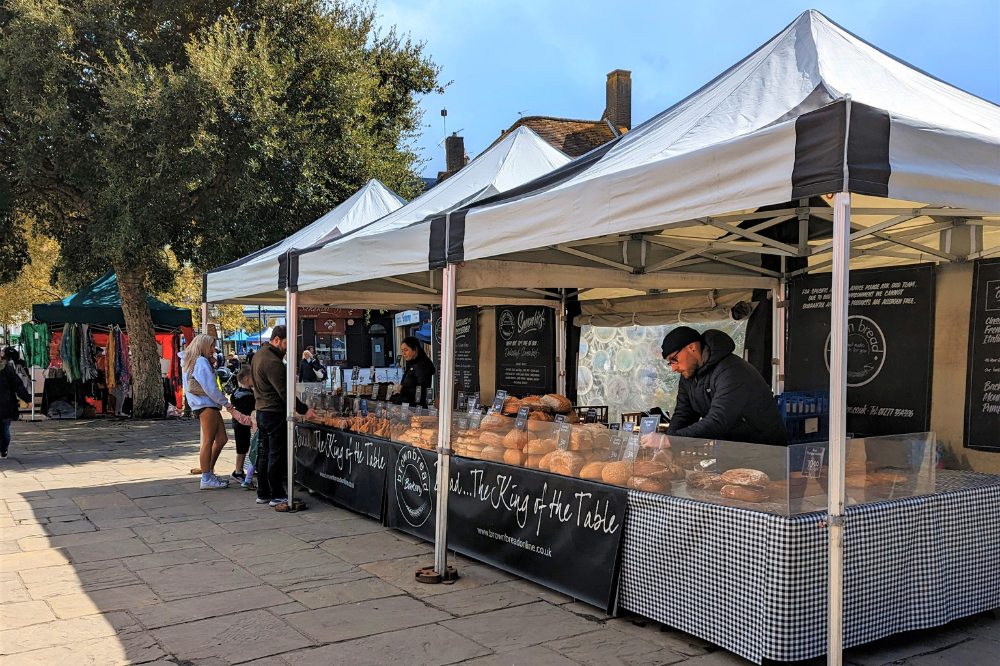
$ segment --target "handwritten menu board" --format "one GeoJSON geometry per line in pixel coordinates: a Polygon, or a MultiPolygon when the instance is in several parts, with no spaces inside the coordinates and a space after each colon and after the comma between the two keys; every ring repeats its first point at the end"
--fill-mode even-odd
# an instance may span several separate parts
{"type": "MultiPolygon", "coordinates": [[[[460,384],[463,391],[469,394],[480,391],[478,332],[478,308],[474,306],[457,308],[456,315],[454,379],[460,384]]],[[[437,378],[440,378],[441,358],[441,309],[436,309],[433,314],[432,350],[437,378]]]]}
{"type": "MultiPolygon", "coordinates": [[[[847,432],[868,435],[883,435],[921,432],[929,430],[934,317],[935,271],[933,266],[909,267],[852,271],[850,275],[847,372],[847,432]]],[[[818,274],[790,282],[790,309],[787,334],[786,391],[829,390],[830,378],[831,276],[818,274]]]]}
{"type": "Polygon", "coordinates": [[[968,366],[965,436],[965,446],[969,448],[996,451],[1000,451],[1000,259],[975,261],[968,366]]]}
{"type": "Polygon", "coordinates": [[[522,397],[527,395],[553,393],[555,389],[555,311],[548,307],[525,307],[503,306],[496,309],[496,389],[505,390],[511,395],[522,397]]]}

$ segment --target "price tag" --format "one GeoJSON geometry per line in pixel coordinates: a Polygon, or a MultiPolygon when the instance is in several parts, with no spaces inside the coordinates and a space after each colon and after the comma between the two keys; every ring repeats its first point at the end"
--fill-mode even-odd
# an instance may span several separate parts
{"type": "Polygon", "coordinates": [[[381,401],[377,403],[377,414],[378,418],[387,418],[387,405],[385,401],[381,401]]]}
{"type": "Polygon", "coordinates": [[[357,383],[360,375],[360,366],[353,366],[352,372],[351,379],[352,386],[357,383]]]}
{"type": "Polygon", "coordinates": [[[469,419],[467,418],[459,417],[457,420],[457,428],[460,430],[469,430],[469,419]]]}
{"type": "Polygon", "coordinates": [[[473,402],[473,406],[474,408],[478,408],[481,404],[481,395],[479,391],[478,391],[474,393],[473,402]]]}
{"type": "Polygon", "coordinates": [[[622,459],[627,462],[635,462],[636,458],[641,447],[640,442],[640,436],[637,434],[631,434],[627,441],[622,459]]]}
{"type": "Polygon", "coordinates": [[[401,406],[401,419],[409,419],[410,404],[404,402],[401,406]]]}
{"type": "Polygon", "coordinates": [[[426,396],[426,406],[432,406],[434,402],[434,390],[432,387],[428,387],[425,392],[426,396]]]}
{"type": "Polygon", "coordinates": [[[620,431],[621,429],[621,424],[619,423],[613,423],[609,425],[609,429],[615,431],[620,431]]]}
{"type": "Polygon", "coordinates": [[[432,417],[436,417],[440,414],[439,413],[438,409],[434,408],[428,408],[427,411],[427,415],[432,417]]]}
{"type": "Polygon", "coordinates": [[[503,404],[507,396],[507,392],[502,390],[496,392],[496,394],[491,407],[489,411],[490,414],[501,414],[502,410],[503,404]]]}
{"type": "Polygon", "coordinates": [[[566,418],[564,414],[559,414],[554,417],[554,422],[557,423],[564,423],[566,418]]]}
{"type": "Polygon", "coordinates": [[[626,422],[622,424],[622,431],[628,433],[633,431],[635,427],[635,423],[631,422],[626,422]]]}
{"type": "Polygon", "coordinates": [[[597,419],[597,413],[595,409],[588,409],[586,415],[585,419],[585,423],[596,423],[597,419]]]}
{"type": "Polygon", "coordinates": [[[471,429],[478,430],[481,424],[482,414],[478,412],[472,412],[470,416],[470,421],[471,429]]]}
{"type": "Polygon", "coordinates": [[[465,392],[459,391],[458,396],[457,409],[460,411],[466,411],[467,400],[465,392]]]}
{"type": "Polygon", "coordinates": [[[524,432],[526,429],[526,425],[528,418],[529,408],[525,406],[519,408],[516,419],[515,427],[517,431],[524,432]]]}
{"type": "Polygon", "coordinates": [[[639,435],[643,435],[656,432],[659,424],[659,416],[652,416],[650,417],[645,417],[641,419],[639,435]]]}
{"type": "Polygon", "coordinates": [[[824,447],[812,446],[807,446],[805,455],[803,460],[802,473],[805,477],[817,479],[821,477],[822,463],[824,457],[825,451],[824,447]]]}
{"type": "Polygon", "coordinates": [[[422,399],[423,393],[422,387],[417,386],[415,390],[415,403],[418,407],[424,404],[422,399]]]}
{"type": "Polygon", "coordinates": [[[560,450],[568,450],[571,442],[571,424],[564,422],[560,424],[558,432],[557,447],[560,450]]]}
{"type": "Polygon", "coordinates": [[[360,412],[363,417],[368,417],[368,400],[362,399],[360,402],[360,412]]]}
{"type": "Polygon", "coordinates": [[[628,435],[626,433],[618,432],[613,435],[611,444],[609,448],[609,456],[608,460],[611,462],[621,460],[628,435]]]}

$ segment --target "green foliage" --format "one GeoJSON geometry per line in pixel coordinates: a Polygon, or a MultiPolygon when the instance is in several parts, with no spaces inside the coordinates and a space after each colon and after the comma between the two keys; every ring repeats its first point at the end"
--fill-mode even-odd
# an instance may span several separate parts
{"type": "MultiPolygon", "coordinates": [[[[70,288],[94,278],[109,267],[144,269],[158,292],[169,288],[171,279],[165,246],[199,269],[220,265],[279,240],[320,216],[374,176],[404,196],[412,196],[418,160],[411,141],[420,124],[417,96],[438,90],[438,68],[423,54],[423,45],[375,27],[375,6],[313,0],[262,0],[250,3],[203,0],[6,0],[0,15],[0,186],[8,192],[4,205],[30,213],[62,249],[56,270],[70,288]]],[[[22,233],[7,223],[3,249],[12,248],[15,265],[28,257],[22,233]]]]}

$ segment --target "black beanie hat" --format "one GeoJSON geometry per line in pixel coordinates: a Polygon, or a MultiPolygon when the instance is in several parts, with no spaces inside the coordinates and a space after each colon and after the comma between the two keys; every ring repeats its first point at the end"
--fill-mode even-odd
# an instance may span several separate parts
{"type": "Polygon", "coordinates": [[[698,332],[691,328],[686,326],[681,326],[669,332],[664,338],[661,346],[662,352],[662,357],[665,359],[693,342],[701,342],[702,336],[698,332]]]}

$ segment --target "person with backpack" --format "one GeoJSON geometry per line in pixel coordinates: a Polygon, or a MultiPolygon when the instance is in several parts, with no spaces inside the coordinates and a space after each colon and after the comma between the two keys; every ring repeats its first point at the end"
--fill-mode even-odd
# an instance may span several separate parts
{"type": "Polygon", "coordinates": [[[0,458],[7,458],[11,441],[10,426],[13,420],[19,419],[20,414],[18,398],[29,404],[33,399],[15,368],[17,363],[20,359],[15,349],[8,347],[0,357],[0,458]]]}

